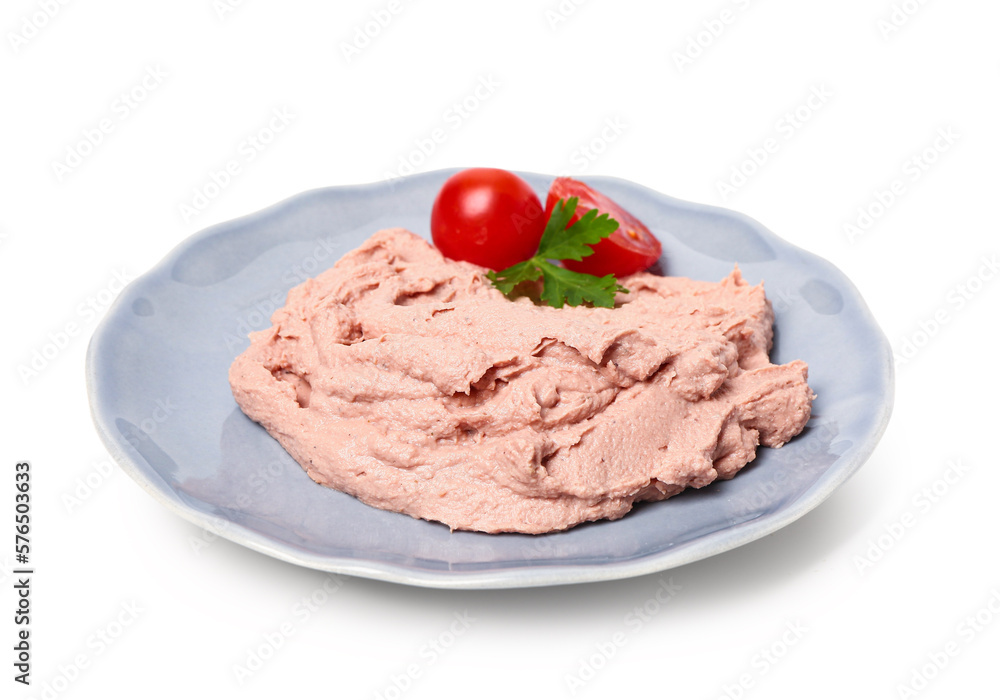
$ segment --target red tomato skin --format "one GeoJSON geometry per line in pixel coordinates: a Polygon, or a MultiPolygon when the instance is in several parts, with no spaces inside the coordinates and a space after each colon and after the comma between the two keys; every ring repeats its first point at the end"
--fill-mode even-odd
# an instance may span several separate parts
{"type": "Polygon", "coordinates": [[[567,260],[562,263],[570,270],[599,276],[613,274],[617,277],[622,277],[645,270],[659,259],[662,253],[662,245],[643,223],[611,199],[582,182],[570,178],[560,177],[554,181],[547,196],[546,205],[546,221],[559,199],[578,198],[577,208],[568,225],[575,223],[583,214],[592,209],[597,209],[600,214],[607,213],[619,223],[619,228],[610,236],[593,245],[594,253],[578,261],[567,260]]]}
{"type": "Polygon", "coordinates": [[[540,200],[528,183],[509,171],[492,168],[472,168],[455,173],[444,183],[433,205],[431,219],[432,241],[446,257],[465,261],[496,270],[501,270],[532,257],[537,250],[546,222],[540,200]]]}

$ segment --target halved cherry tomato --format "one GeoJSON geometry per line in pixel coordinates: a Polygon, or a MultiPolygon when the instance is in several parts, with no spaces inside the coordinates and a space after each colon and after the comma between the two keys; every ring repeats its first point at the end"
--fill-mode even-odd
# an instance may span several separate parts
{"type": "Polygon", "coordinates": [[[532,257],[536,252],[547,220],[538,197],[527,182],[510,172],[493,168],[473,168],[456,173],[445,182],[434,203],[431,218],[432,241],[444,255],[453,259],[467,261],[496,270],[501,270],[532,257]]]}
{"type": "Polygon", "coordinates": [[[566,260],[563,264],[571,270],[601,276],[611,274],[620,277],[644,270],[658,260],[662,251],[662,245],[643,223],[612,200],[584,183],[570,178],[562,177],[555,179],[548,193],[546,204],[546,221],[559,199],[578,198],[577,210],[568,225],[573,225],[588,210],[597,209],[600,214],[606,213],[619,223],[619,229],[593,246],[594,253],[578,261],[566,260]]]}

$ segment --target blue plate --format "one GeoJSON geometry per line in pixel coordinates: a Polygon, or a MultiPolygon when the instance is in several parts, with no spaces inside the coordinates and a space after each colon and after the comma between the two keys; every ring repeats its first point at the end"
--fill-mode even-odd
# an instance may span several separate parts
{"type": "MultiPolygon", "coordinates": [[[[379,228],[404,227],[428,238],[431,203],[452,169],[367,185],[315,190],[192,236],[122,293],[91,339],[86,368],[91,408],[99,435],[120,467],[159,501],[187,520],[248,547],[293,563],[317,569],[410,584],[447,588],[491,588],[536,586],[614,579],[656,572],[714,555],[770,534],[814,509],[866,461],[887,426],[894,392],[891,348],[853,285],[830,263],[788,244],[751,219],[731,211],[680,201],[620,179],[589,176],[587,181],[637,215],[664,243],[659,272],[718,282],[737,261],[749,282],[763,281],[776,310],[774,363],[802,359],[810,365],[810,384],[818,396],[807,430],[780,450],[761,448],[757,459],[732,480],[689,491],[662,502],[640,505],[619,521],[584,524],[565,532],[537,536],[449,531],[446,526],[372,508],[347,495],[315,484],[267,432],[242,414],[231,394],[226,373],[233,359],[248,346],[247,332],[269,327],[269,318],[291,287],[325,269],[379,228]]],[[[543,198],[552,177],[522,173],[543,198]]]]}

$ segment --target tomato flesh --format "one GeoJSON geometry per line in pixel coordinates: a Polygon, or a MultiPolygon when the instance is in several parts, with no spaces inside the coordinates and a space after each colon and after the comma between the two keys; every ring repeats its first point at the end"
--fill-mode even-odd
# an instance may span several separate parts
{"type": "Polygon", "coordinates": [[[619,223],[619,227],[613,234],[593,245],[594,253],[578,261],[567,260],[562,263],[569,269],[598,276],[610,274],[621,277],[645,270],[660,258],[662,245],[643,223],[611,199],[582,182],[569,178],[561,177],[555,179],[548,193],[546,203],[546,221],[559,199],[567,200],[571,197],[578,197],[577,208],[568,225],[572,225],[590,209],[597,209],[600,215],[606,213],[619,223]]]}
{"type": "Polygon", "coordinates": [[[538,197],[528,183],[509,171],[492,168],[473,168],[458,172],[445,182],[435,200],[431,217],[431,230],[433,242],[444,255],[455,260],[463,260],[499,271],[535,255],[547,221],[538,197]]]}

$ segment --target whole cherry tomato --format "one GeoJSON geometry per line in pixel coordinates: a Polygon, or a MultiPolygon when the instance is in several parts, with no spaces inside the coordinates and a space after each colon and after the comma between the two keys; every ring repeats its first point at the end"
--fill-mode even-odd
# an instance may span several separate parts
{"type": "Polygon", "coordinates": [[[547,220],[538,197],[528,183],[509,171],[492,168],[473,168],[456,173],[445,182],[434,203],[431,218],[431,231],[434,244],[448,258],[467,261],[496,270],[501,270],[535,255],[547,220]]]}

